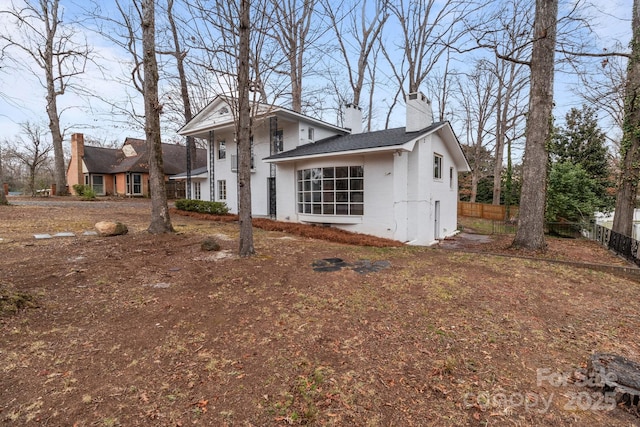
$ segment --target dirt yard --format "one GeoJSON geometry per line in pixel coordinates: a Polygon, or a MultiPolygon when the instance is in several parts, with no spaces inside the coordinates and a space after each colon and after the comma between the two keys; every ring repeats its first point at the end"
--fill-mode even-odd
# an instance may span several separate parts
{"type": "Polygon", "coordinates": [[[172,214],[176,234],[153,236],[146,233],[150,212],[148,200],[82,202],[52,196],[43,204],[0,206],[0,422],[14,426],[286,426],[290,425],[377,426],[541,426],[640,425],[640,420],[629,407],[612,405],[610,397],[575,380],[593,352],[611,352],[640,362],[640,288],[637,279],[568,264],[547,262],[541,258],[622,266],[627,264],[593,243],[581,240],[549,239],[549,252],[527,259],[508,248],[508,238],[453,240],[438,248],[359,246],[255,228],[256,257],[237,258],[237,224],[172,214]],[[113,237],[83,236],[100,220],[118,220],[130,227],[128,235],[113,237]],[[220,242],[221,251],[203,251],[200,244],[209,236],[220,242]],[[35,239],[34,234],[72,232],[76,236],[35,239]]]}

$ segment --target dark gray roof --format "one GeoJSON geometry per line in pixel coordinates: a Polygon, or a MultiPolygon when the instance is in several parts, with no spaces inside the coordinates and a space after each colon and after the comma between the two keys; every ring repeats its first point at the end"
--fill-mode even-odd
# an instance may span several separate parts
{"type": "MultiPolygon", "coordinates": [[[[149,159],[146,141],[141,139],[131,138],[126,138],[125,143],[132,146],[136,152],[136,156],[126,157],[122,149],[118,149],[87,146],[84,147],[84,155],[83,159],[89,172],[95,174],[109,174],[129,172],[140,173],[149,173],[149,159]]],[[[182,145],[178,145],[162,143],[163,165],[165,175],[174,175],[186,170],[186,147],[182,145]]],[[[196,167],[206,167],[207,161],[207,153],[205,149],[197,149],[197,158],[196,167]]]]}
{"type": "Polygon", "coordinates": [[[120,150],[116,149],[90,146],[85,146],[83,160],[89,172],[99,174],[108,174],[112,173],[113,165],[117,164],[117,155],[120,150]]]}
{"type": "Polygon", "coordinates": [[[437,129],[447,122],[437,122],[419,131],[407,133],[404,127],[357,134],[340,135],[331,137],[312,143],[299,146],[294,149],[276,154],[266,158],[265,160],[274,160],[288,158],[318,155],[369,149],[398,146],[402,145],[412,140],[437,129]]]}
{"type": "MultiPolygon", "coordinates": [[[[207,166],[204,166],[191,170],[191,175],[194,176],[207,172],[207,166]]],[[[172,176],[174,177],[172,178],[186,178],[187,176],[187,172],[185,171],[172,176]]]]}

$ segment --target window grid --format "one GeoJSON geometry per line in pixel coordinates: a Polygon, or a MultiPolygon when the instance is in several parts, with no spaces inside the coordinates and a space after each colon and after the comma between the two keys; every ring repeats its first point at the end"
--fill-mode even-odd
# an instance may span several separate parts
{"type": "Polygon", "coordinates": [[[275,150],[277,153],[282,152],[284,148],[283,145],[283,130],[281,129],[275,132],[274,136],[274,140],[275,150]]]}
{"type": "Polygon", "coordinates": [[[219,200],[226,200],[227,198],[226,180],[218,180],[218,196],[219,200]]]}
{"type": "Polygon", "coordinates": [[[318,215],[343,215],[356,216],[364,214],[364,166],[346,166],[342,167],[329,167],[297,170],[297,205],[299,213],[318,215]]]}
{"type": "Polygon", "coordinates": [[[226,142],[223,140],[218,142],[218,159],[221,160],[225,159],[226,157],[226,142]]]}
{"type": "Polygon", "coordinates": [[[442,156],[438,154],[434,154],[434,179],[442,180],[442,156]]]}

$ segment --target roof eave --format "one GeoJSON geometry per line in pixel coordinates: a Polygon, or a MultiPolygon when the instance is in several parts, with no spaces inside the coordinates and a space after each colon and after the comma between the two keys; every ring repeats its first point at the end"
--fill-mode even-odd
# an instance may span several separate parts
{"type": "Polygon", "coordinates": [[[282,163],[295,161],[308,160],[320,158],[337,157],[385,152],[396,152],[400,151],[405,152],[412,151],[407,146],[411,141],[405,144],[381,147],[353,150],[348,150],[326,153],[321,153],[306,155],[287,157],[272,159],[266,158],[262,160],[266,163],[282,163]]]}

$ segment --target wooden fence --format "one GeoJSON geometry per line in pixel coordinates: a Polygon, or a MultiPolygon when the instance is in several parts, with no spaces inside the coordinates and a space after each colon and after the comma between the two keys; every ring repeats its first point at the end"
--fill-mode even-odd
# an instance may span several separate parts
{"type": "Polygon", "coordinates": [[[518,206],[510,206],[509,218],[506,218],[506,206],[502,205],[496,205],[458,201],[458,215],[461,216],[474,217],[499,221],[509,220],[517,217],[518,213],[518,206]]]}

